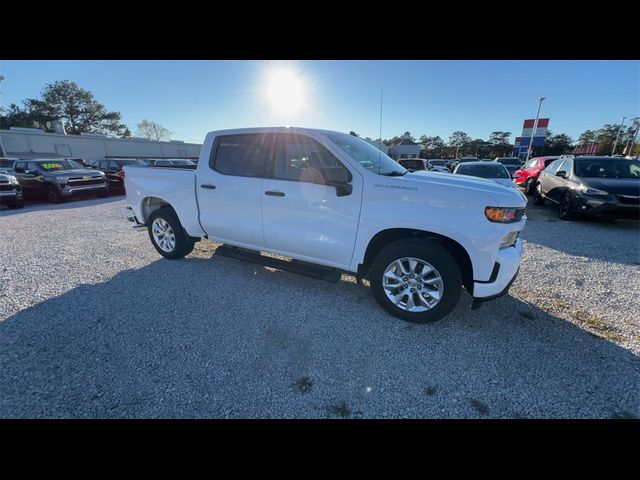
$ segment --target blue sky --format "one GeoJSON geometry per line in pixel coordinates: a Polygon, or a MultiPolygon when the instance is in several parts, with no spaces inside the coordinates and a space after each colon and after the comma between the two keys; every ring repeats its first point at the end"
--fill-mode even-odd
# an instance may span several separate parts
{"type": "Polygon", "coordinates": [[[619,122],[621,116],[640,116],[640,61],[281,61],[26,61],[0,60],[0,74],[6,78],[0,85],[0,102],[4,107],[28,97],[38,97],[44,84],[58,80],[72,80],[92,92],[108,109],[120,111],[124,121],[135,133],[135,124],[145,118],[155,121],[172,131],[173,139],[201,142],[209,130],[254,126],[293,125],[356,132],[362,136],[379,137],[380,89],[383,93],[383,139],[409,131],[417,137],[423,134],[441,136],[446,140],[454,130],[463,130],[474,138],[487,138],[493,130],[512,131],[512,139],[520,134],[523,119],[535,117],[537,97],[546,96],[540,116],[550,118],[549,128],[555,133],[566,133],[575,138],[586,129],[619,122]],[[267,85],[271,74],[284,69],[295,72],[303,87],[303,105],[293,112],[277,112],[267,98],[267,85]]]}

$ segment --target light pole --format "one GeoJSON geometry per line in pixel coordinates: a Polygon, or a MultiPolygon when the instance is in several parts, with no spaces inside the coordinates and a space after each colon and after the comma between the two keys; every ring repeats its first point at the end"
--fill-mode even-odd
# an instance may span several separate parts
{"type": "Polygon", "coordinates": [[[624,124],[624,120],[626,119],[626,116],[623,116],[621,122],[615,141],[613,147],[611,155],[612,157],[615,153],[615,152],[620,134],[624,124]]]}
{"type": "Polygon", "coordinates": [[[528,148],[525,163],[529,160],[532,149],[534,138],[535,133],[537,129],[539,115],[541,107],[542,102],[545,100],[545,97],[540,97],[537,102],[538,102],[538,107],[536,116],[528,148]]]}

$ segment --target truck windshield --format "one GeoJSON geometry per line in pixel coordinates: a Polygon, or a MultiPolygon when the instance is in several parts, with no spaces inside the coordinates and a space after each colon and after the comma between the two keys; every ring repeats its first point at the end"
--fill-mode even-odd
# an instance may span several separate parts
{"type": "Polygon", "coordinates": [[[349,156],[355,160],[363,167],[373,172],[381,175],[394,176],[400,176],[406,174],[407,170],[380,150],[380,149],[366,141],[352,135],[337,133],[327,133],[327,137],[349,156]]]}

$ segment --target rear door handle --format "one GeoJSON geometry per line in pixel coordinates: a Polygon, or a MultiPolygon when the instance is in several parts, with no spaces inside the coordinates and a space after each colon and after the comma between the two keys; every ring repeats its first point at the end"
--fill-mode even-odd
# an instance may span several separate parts
{"type": "Polygon", "coordinates": [[[265,195],[271,196],[284,197],[285,195],[285,193],[284,192],[276,191],[265,191],[265,195]]]}
{"type": "Polygon", "coordinates": [[[216,187],[215,185],[207,184],[201,184],[201,188],[208,189],[216,189],[216,187]]]}

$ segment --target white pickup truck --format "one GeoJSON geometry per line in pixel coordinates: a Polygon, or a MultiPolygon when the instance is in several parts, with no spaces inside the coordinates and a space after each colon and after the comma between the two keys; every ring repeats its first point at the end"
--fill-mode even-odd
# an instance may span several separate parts
{"type": "Polygon", "coordinates": [[[424,323],[441,319],[455,307],[463,286],[474,298],[474,305],[505,294],[518,273],[522,250],[519,232],[524,228],[526,197],[515,189],[502,186],[490,180],[432,172],[409,172],[370,143],[348,134],[322,130],[282,127],[242,129],[209,132],[202,147],[196,170],[125,166],[125,182],[130,220],[138,227],[146,227],[155,249],[164,257],[177,260],[192,252],[195,242],[203,238],[250,250],[275,253],[290,258],[355,273],[358,278],[368,278],[376,300],[388,313],[408,321],[424,323]]]}

